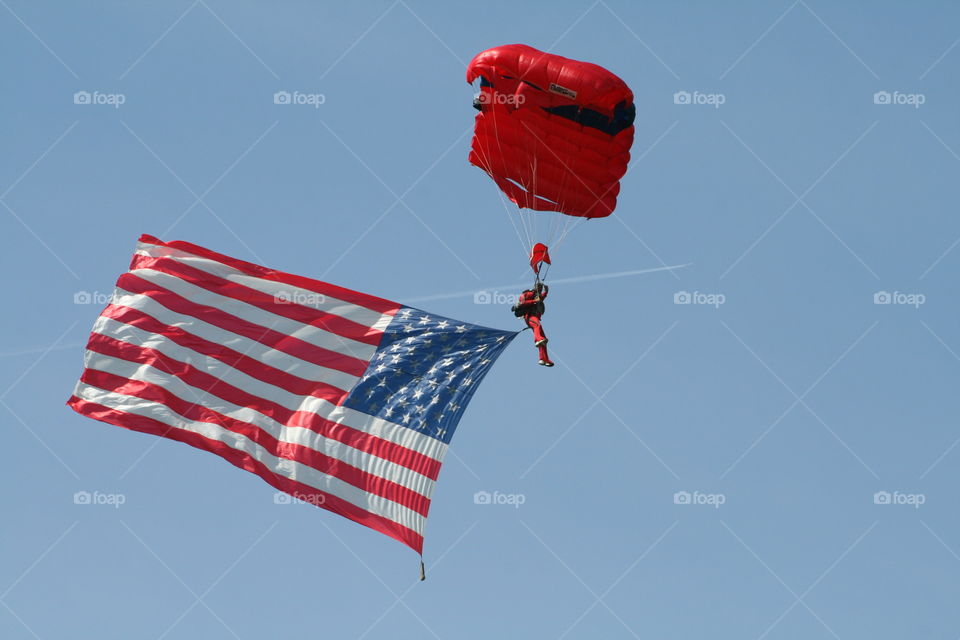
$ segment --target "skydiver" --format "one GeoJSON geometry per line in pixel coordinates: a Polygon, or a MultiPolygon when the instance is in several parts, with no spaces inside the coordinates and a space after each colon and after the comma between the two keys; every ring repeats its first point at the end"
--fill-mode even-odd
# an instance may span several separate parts
{"type": "Polygon", "coordinates": [[[543,331],[541,317],[545,312],[545,306],[543,301],[548,295],[549,287],[538,279],[533,288],[525,290],[521,293],[518,301],[513,310],[516,316],[523,317],[526,324],[533,332],[534,342],[539,351],[539,365],[553,368],[554,364],[550,359],[546,347],[548,340],[543,331]]]}

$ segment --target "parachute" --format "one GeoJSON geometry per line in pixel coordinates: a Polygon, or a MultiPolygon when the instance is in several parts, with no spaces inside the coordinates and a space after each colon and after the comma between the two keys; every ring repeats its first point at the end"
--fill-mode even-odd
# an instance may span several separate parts
{"type": "Polygon", "coordinates": [[[542,243],[537,242],[532,248],[530,255],[530,265],[535,274],[540,275],[541,269],[543,264],[552,265],[548,247],[542,243]]]}
{"type": "Polygon", "coordinates": [[[473,102],[477,113],[469,161],[486,172],[510,201],[520,208],[540,212],[559,212],[545,238],[534,238],[538,221],[521,216],[527,247],[536,239],[560,242],[576,221],[609,216],[615,209],[620,187],[618,183],[627,170],[634,133],[635,108],[631,90],[620,78],[600,66],[546,53],[520,43],[492,48],[477,54],[467,67],[467,82],[480,81],[480,92],[473,102]]]}

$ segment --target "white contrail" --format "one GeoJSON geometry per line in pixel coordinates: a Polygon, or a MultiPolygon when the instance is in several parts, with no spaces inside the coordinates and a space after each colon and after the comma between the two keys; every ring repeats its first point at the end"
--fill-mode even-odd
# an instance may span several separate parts
{"type": "MultiPolygon", "coordinates": [[[[691,265],[692,263],[668,266],[646,269],[588,275],[553,280],[551,284],[559,284],[580,283],[590,281],[603,280],[680,269],[691,265]]],[[[461,297],[472,296],[478,293],[496,290],[520,290],[529,286],[529,282],[523,282],[461,291],[452,293],[440,294],[404,299],[409,303],[416,303],[461,297]]]]}
{"type": "Polygon", "coordinates": [[[0,359],[4,358],[41,353],[52,351],[56,351],[84,347],[87,343],[79,342],[77,343],[65,344],[52,347],[31,347],[12,351],[0,352],[0,359]]]}

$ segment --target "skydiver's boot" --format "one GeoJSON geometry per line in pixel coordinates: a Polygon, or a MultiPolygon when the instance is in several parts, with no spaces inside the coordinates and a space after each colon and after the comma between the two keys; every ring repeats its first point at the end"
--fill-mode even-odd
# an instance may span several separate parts
{"type": "Polygon", "coordinates": [[[554,363],[550,359],[548,355],[546,347],[542,345],[539,345],[539,364],[543,366],[550,367],[554,366],[554,363]]]}

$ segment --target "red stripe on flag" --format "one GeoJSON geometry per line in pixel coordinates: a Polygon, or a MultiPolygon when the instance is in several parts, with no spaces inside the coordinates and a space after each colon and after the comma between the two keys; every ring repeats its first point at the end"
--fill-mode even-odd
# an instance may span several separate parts
{"type": "Polygon", "coordinates": [[[430,502],[426,497],[395,482],[362,469],[303,445],[283,442],[256,425],[235,419],[216,411],[185,400],[163,388],[150,382],[129,379],[106,372],[87,369],[81,378],[83,382],[101,389],[165,405],[178,414],[192,421],[210,423],[244,436],[265,449],[274,456],[299,462],[365,491],[404,506],[426,517],[430,502]]]}
{"type": "Polygon", "coordinates": [[[219,360],[229,366],[254,378],[283,389],[293,394],[311,396],[331,400],[345,396],[349,391],[328,383],[303,378],[271,366],[242,353],[188,332],[181,327],[168,325],[138,309],[110,304],[104,310],[101,315],[164,337],[183,347],[194,351],[201,355],[219,360]]]}
{"type": "Polygon", "coordinates": [[[317,346],[295,337],[250,322],[211,306],[195,303],[175,293],[128,272],[122,275],[117,282],[117,286],[129,292],[144,295],[175,312],[193,317],[226,330],[248,338],[317,365],[335,369],[356,376],[362,375],[368,366],[368,361],[345,355],[317,346]]]}
{"type": "Polygon", "coordinates": [[[275,270],[220,254],[205,248],[183,241],[164,242],[152,236],[145,234],[140,237],[139,242],[161,246],[165,246],[219,262],[252,276],[283,283],[309,290],[386,314],[394,314],[401,306],[400,304],[381,298],[365,294],[317,280],[275,270]]]}
{"type": "Polygon", "coordinates": [[[414,531],[398,523],[367,511],[342,499],[304,484],[273,473],[268,467],[245,452],[235,450],[224,443],[195,433],[175,428],[153,419],[113,409],[72,396],[67,404],[80,414],[130,430],[156,435],[188,444],[196,448],[211,452],[223,458],[235,466],[255,474],[277,489],[299,498],[314,497],[316,506],[329,510],[389,536],[422,553],[423,537],[414,531]]]}
{"type": "Polygon", "coordinates": [[[178,378],[186,384],[238,406],[248,407],[284,425],[305,428],[357,449],[406,467],[433,480],[437,479],[441,465],[440,461],[410,449],[345,425],[328,420],[313,412],[291,410],[274,402],[246,392],[192,366],[172,358],[156,350],[137,346],[97,333],[91,335],[87,350],[139,364],[146,364],[178,378]]]}
{"type": "Polygon", "coordinates": [[[278,302],[274,296],[241,284],[219,277],[169,258],[159,258],[137,254],[131,264],[131,269],[150,269],[168,274],[210,291],[257,307],[274,314],[336,334],[342,337],[375,346],[379,345],[383,332],[328,312],[288,302],[278,302]]]}

